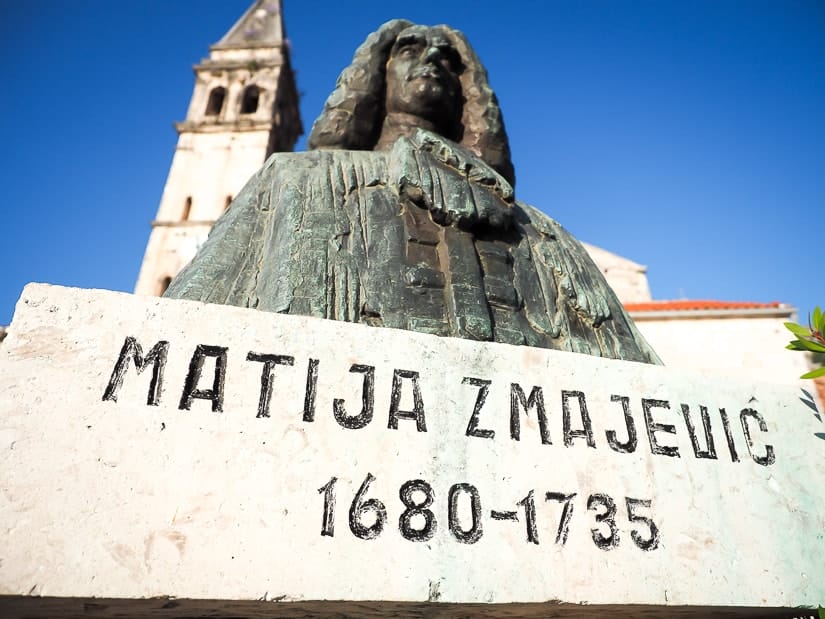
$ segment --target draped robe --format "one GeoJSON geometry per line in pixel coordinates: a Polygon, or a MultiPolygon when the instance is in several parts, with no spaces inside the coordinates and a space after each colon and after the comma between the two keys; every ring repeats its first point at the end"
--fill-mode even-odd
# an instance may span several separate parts
{"type": "Polygon", "coordinates": [[[584,247],[555,221],[532,207],[515,200],[511,186],[481,159],[449,140],[420,129],[411,137],[401,137],[390,151],[321,150],[273,154],[230,205],[190,264],[174,279],[164,296],[361,323],[469,339],[541,347],[649,363],[662,363],[638,331],[584,247]]]}

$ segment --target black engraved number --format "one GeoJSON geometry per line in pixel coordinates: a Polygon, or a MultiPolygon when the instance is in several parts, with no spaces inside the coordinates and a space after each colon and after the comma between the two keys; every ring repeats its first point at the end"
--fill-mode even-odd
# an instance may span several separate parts
{"type": "Polygon", "coordinates": [[[527,537],[527,541],[535,544],[539,544],[539,540],[536,522],[536,512],[534,496],[534,492],[532,489],[526,497],[516,504],[524,507],[527,537]]]}
{"type": "Polygon", "coordinates": [[[333,476],[327,484],[318,489],[319,494],[324,494],[324,500],[323,517],[321,533],[322,536],[334,536],[334,515],[336,499],[335,492],[335,484],[338,478],[333,476]]]}
{"type": "Polygon", "coordinates": [[[569,526],[572,516],[574,507],[572,501],[577,493],[566,494],[555,492],[546,492],[546,501],[553,501],[564,502],[564,507],[559,522],[555,544],[565,545],[568,537],[569,530],[569,526]]]}
{"type": "Polygon", "coordinates": [[[479,494],[477,488],[470,484],[462,483],[452,485],[449,491],[448,516],[449,528],[454,537],[461,543],[472,544],[478,541],[481,537],[483,532],[481,520],[481,507],[479,494]],[[472,526],[467,530],[462,529],[459,521],[458,512],[458,501],[461,492],[469,494],[472,519],[472,526]]]}
{"type": "Polygon", "coordinates": [[[659,539],[659,531],[657,527],[650,517],[638,515],[635,510],[638,508],[651,508],[651,500],[636,499],[628,497],[626,499],[627,511],[630,522],[636,522],[643,523],[647,528],[649,532],[649,536],[645,538],[635,529],[631,531],[631,536],[635,544],[642,550],[647,551],[653,550],[658,547],[659,539]]]}
{"type": "Polygon", "coordinates": [[[349,514],[349,525],[353,534],[362,539],[369,540],[376,538],[382,531],[387,518],[387,514],[386,509],[383,503],[377,499],[362,500],[370,485],[376,478],[369,472],[358,491],[350,507],[349,514]],[[363,521],[365,514],[371,512],[375,514],[375,521],[370,525],[366,525],[363,521]]]}
{"type": "Polygon", "coordinates": [[[434,499],[432,487],[425,481],[417,479],[405,482],[400,488],[399,495],[402,502],[406,508],[399,518],[399,528],[403,537],[411,541],[426,541],[432,538],[437,528],[437,523],[434,513],[428,509],[432,504],[434,499]],[[412,520],[415,515],[421,515],[424,519],[424,528],[417,529],[413,528],[412,520]],[[413,495],[417,492],[424,493],[424,500],[416,503],[413,495]]]}
{"type": "Polygon", "coordinates": [[[619,542],[619,533],[615,521],[616,505],[613,499],[606,494],[596,493],[589,497],[587,505],[588,510],[596,511],[601,507],[605,507],[605,512],[595,516],[596,522],[606,524],[610,531],[609,536],[604,536],[601,532],[599,528],[592,528],[591,531],[594,543],[600,548],[604,550],[609,550],[616,547],[619,542]]]}

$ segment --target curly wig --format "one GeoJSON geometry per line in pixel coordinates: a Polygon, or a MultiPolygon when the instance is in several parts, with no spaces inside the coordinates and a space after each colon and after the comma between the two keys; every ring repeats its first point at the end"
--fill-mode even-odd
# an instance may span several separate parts
{"type": "MultiPolygon", "coordinates": [[[[326,101],[323,111],[313,125],[308,142],[308,149],[329,149],[372,150],[379,138],[384,116],[385,76],[386,65],[395,40],[402,31],[414,25],[406,20],[391,20],[372,33],[355,52],[352,62],[338,77],[336,88],[326,101]]],[[[434,27],[446,37],[460,55],[464,68],[460,76],[463,98],[461,125],[456,132],[462,145],[485,161],[513,185],[515,181],[508,140],[497,99],[488,82],[487,73],[463,33],[444,25],[434,27]]]]}

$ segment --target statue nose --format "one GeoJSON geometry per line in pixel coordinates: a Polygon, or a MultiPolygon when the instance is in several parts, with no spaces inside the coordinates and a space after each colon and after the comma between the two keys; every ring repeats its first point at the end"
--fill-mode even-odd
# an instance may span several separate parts
{"type": "Polygon", "coordinates": [[[424,56],[424,60],[432,62],[440,59],[441,52],[438,48],[433,46],[430,46],[425,49],[424,56]]]}

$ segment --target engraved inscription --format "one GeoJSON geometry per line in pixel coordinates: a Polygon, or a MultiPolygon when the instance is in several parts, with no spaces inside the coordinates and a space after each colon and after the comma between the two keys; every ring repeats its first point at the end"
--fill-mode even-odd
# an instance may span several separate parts
{"type": "MultiPolygon", "coordinates": [[[[589,534],[596,548],[607,551],[618,547],[622,542],[622,531],[629,531],[633,545],[644,552],[658,549],[660,542],[660,531],[653,518],[651,500],[625,497],[626,515],[620,515],[615,498],[603,493],[592,493],[586,498],[587,521],[573,527],[577,492],[546,491],[546,504],[558,503],[563,506],[556,527],[555,545],[566,546],[571,529],[582,534],[589,534]]],[[[398,491],[399,505],[386,504],[377,498],[364,499],[376,477],[369,471],[355,495],[349,510],[350,531],[361,540],[375,540],[384,532],[386,523],[393,509],[398,509],[398,531],[402,538],[412,542],[425,542],[431,540],[440,530],[437,512],[443,508],[443,495],[438,495],[430,483],[421,479],[413,479],[403,482],[398,491]]],[[[474,544],[486,534],[483,522],[482,500],[477,486],[464,482],[452,484],[447,492],[446,511],[449,535],[456,541],[463,544],[474,544]],[[464,518],[460,514],[459,501],[465,501],[464,518]]],[[[516,502],[517,510],[490,510],[489,515],[493,521],[520,523],[523,514],[525,542],[539,546],[539,521],[553,516],[540,510],[535,499],[536,493],[531,489],[522,499],[516,502]]],[[[317,491],[323,498],[320,536],[335,537],[336,494],[339,478],[334,476],[317,491]]]]}
{"type": "MultiPolygon", "coordinates": [[[[706,403],[678,402],[656,397],[633,397],[623,393],[595,394],[574,388],[551,390],[548,386],[464,375],[453,387],[460,396],[449,401],[463,401],[464,410],[449,411],[438,408],[436,413],[466,420],[466,425],[457,428],[466,440],[504,440],[537,442],[551,449],[606,449],[617,454],[632,454],[643,448],[652,455],[678,459],[691,453],[695,459],[718,462],[726,460],[724,444],[731,463],[740,463],[743,450],[751,457],[745,460],[764,467],[774,465],[778,456],[769,436],[769,425],[764,414],[749,405],[739,410],[739,423],[732,422],[725,407],[712,407],[706,403]],[[647,441],[639,442],[639,424],[643,425],[647,441]],[[554,444],[550,435],[557,430],[562,439],[554,444]],[[684,446],[689,440],[689,448],[679,449],[680,435],[684,446]]],[[[248,363],[235,365],[234,372],[255,371],[252,363],[261,363],[254,415],[265,423],[277,416],[291,415],[297,422],[314,423],[319,415],[331,415],[338,426],[346,430],[361,430],[371,424],[379,410],[387,411],[387,430],[396,431],[428,432],[426,398],[439,391],[428,384],[428,376],[416,369],[382,367],[353,360],[349,366],[350,377],[324,368],[332,366],[313,356],[300,361],[292,355],[249,351],[243,356],[248,363]],[[354,380],[360,381],[360,402],[337,397],[319,403],[319,384],[336,387],[354,380]],[[303,382],[302,401],[285,402],[279,393],[277,414],[272,409],[276,379],[303,382]],[[376,402],[377,382],[383,380],[388,400],[376,402]]],[[[189,411],[197,399],[209,400],[212,411],[221,412],[234,404],[226,401],[226,382],[232,379],[228,367],[229,347],[198,344],[190,356],[178,409],[189,411]],[[211,387],[201,385],[211,378],[211,387]]],[[[172,348],[168,340],[157,341],[146,355],[136,336],[127,336],[119,351],[101,400],[116,403],[132,364],[139,376],[148,366],[153,367],[145,404],[158,407],[165,387],[164,376],[172,348]]],[[[599,529],[600,543],[611,544],[609,503],[596,497],[591,506],[605,519],[599,529]]],[[[536,537],[531,528],[531,496],[525,496],[519,504],[531,543],[536,537]]],[[[499,510],[494,519],[509,519],[510,510],[499,510]]],[[[455,491],[467,494],[472,505],[477,501],[469,488],[455,491]]],[[[457,531],[473,531],[482,525],[475,521],[468,529],[462,525],[457,531]]],[[[565,531],[559,530],[556,536],[562,541],[565,531]]],[[[248,414],[233,408],[232,413],[248,414]]]]}

